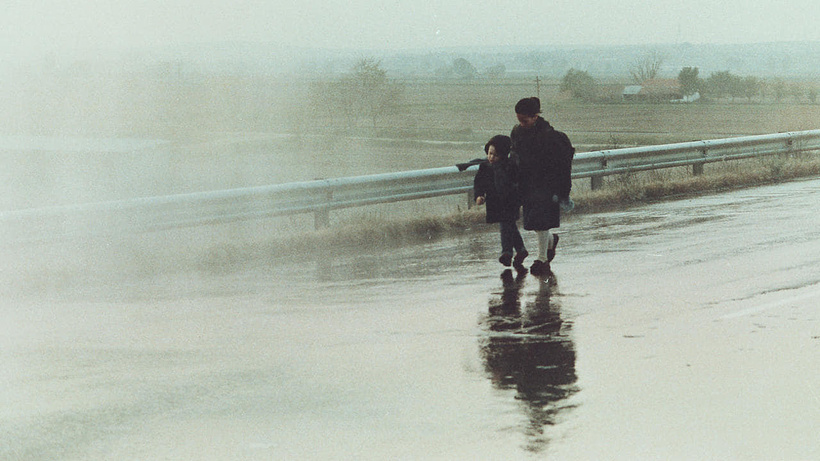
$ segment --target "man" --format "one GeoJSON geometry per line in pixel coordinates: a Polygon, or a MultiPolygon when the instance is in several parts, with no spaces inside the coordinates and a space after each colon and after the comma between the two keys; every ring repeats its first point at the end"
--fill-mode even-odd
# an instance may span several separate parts
{"type": "Polygon", "coordinates": [[[523,226],[525,230],[535,231],[538,239],[538,254],[530,269],[532,275],[547,275],[551,274],[550,263],[554,258],[559,237],[550,230],[560,226],[561,203],[569,203],[569,196],[571,188],[571,167],[575,150],[567,136],[554,128],[540,116],[541,111],[540,100],[535,97],[521,99],[514,107],[519,124],[513,128],[510,136],[512,142],[511,157],[519,166],[519,187],[523,205],[523,226]]]}

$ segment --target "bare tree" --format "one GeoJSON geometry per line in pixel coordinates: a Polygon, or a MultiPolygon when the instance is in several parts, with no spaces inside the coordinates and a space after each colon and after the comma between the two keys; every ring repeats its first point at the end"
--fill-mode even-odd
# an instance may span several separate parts
{"type": "Polygon", "coordinates": [[[378,119],[388,114],[396,107],[396,103],[402,94],[402,87],[390,81],[387,76],[387,72],[382,68],[380,61],[374,58],[364,58],[357,61],[348,74],[339,80],[331,83],[314,83],[311,88],[311,98],[313,105],[317,108],[321,108],[332,117],[336,116],[341,118],[348,127],[355,127],[361,119],[369,119],[376,128],[378,119]]]}
{"type": "Polygon", "coordinates": [[[663,56],[658,51],[654,51],[637,61],[630,67],[630,73],[633,79],[636,84],[643,84],[645,81],[653,79],[657,77],[664,60],[663,56]]]}

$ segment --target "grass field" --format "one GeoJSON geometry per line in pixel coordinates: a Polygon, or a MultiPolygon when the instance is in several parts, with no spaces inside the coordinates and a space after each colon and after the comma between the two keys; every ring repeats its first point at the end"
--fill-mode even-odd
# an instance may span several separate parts
{"type": "MultiPolygon", "coordinates": [[[[640,134],[659,135],[675,141],[814,128],[820,114],[820,104],[748,103],[744,100],[732,102],[684,104],[612,103],[606,104],[577,102],[558,92],[557,83],[539,85],[544,117],[563,130],[575,135],[579,143],[599,142],[600,136],[612,133],[620,135],[640,134]]],[[[536,85],[527,79],[515,81],[460,83],[420,82],[399,83],[404,87],[403,96],[399,101],[398,115],[379,121],[379,125],[427,133],[439,131],[454,134],[480,130],[508,132],[514,122],[513,106],[519,98],[536,94],[536,85]]]]}
{"type": "MultiPolygon", "coordinates": [[[[348,158],[366,173],[435,167],[482,155],[481,146],[494,134],[507,134],[516,122],[512,107],[519,98],[536,94],[536,86],[531,80],[510,80],[498,82],[450,82],[420,81],[398,82],[404,89],[392,114],[377,118],[375,127],[369,119],[363,119],[354,127],[345,126],[339,118],[318,110],[313,113],[315,124],[299,131],[305,135],[322,135],[326,146],[316,146],[319,141],[304,141],[308,150],[321,152],[324,147],[339,160],[336,166],[346,170],[348,158]]],[[[544,117],[560,130],[567,132],[580,152],[607,148],[660,144],[746,135],[815,129],[820,121],[820,104],[748,103],[744,101],[686,104],[614,103],[602,104],[576,102],[559,93],[555,82],[540,85],[544,117]]]]}
{"type": "MultiPolygon", "coordinates": [[[[44,136],[139,138],[165,142],[153,150],[122,153],[102,152],[4,152],[2,159],[4,208],[9,209],[221,189],[439,167],[483,156],[483,144],[492,134],[508,134],[515,121],[512,107],[519,98],[536,94],[532,81],[511,79],[498,82],[406,81],[393,113],[373,122],[363,119],[352,126],[310,101],[310,82],[283,82],[236,78],[202,80],[185,85],[165,85],[157,89],[142,81],[133,92],[120,85],[96,85],[93,93],[69,85],[59,107],[20,106],[3,114],[18,123],[5,125],[5,132],[44,136]]],[[[493,229],[482,224],[484,208],[467,209],[466,197],[460,195],[331,212],[331,228],[314,232],[312,215],[285,217],[270,221],[250,222],[165,237],[170,243],[163,245],[157,234],[137,246],[132,257],[121,258],[132,266],[154,271],[161,265],[219,270],[250,261],[321,254],[344,249],[384,248],[400,243],[425,241],[449,234],[493,229]]],[[[593,150],[820,128],[820,104],[721,102],[686,104],[578,103],[558,93],[555,83],[540,86],[545,118],[568,134],[580,152],[593,150]]],[[[820,161],[814,154],[707,165],[703,176],[693,177],[688,169],[680,168],[607,178],[604,189],[591,192],[588,180],[576,181],[572,190],[578,213],[624,207],[666,197],[697,194],[820,174],[820,161]]]]}
{"type": "MultiPolygon", "coordinates": [[[[316,82],[258,76],[123,75],[119,77],[69,74],[32,77],[16,84],[8,83],[0,100],[2,131],[47,136],[132,137],[171,141],[164,150],[146,153],[119,171],[102,171],[106,164],[116,165],[116,160],[98,162],[100,155],[88,162],[73,152],[68,161],[42,166],[61,180],[78,182],[67,189],[86,189],[83,200],[98,193],[101,199],[127,198],[124,194],[145,195],[208,190],[437,167],[483,156],[482,146],[493,134],[507,134],[515,123],[513,107],[518,98],[540,94],[545,118],[559,129],[568,133],[579,152],[601,149],[814,129],[820,125],[820,104],[729,101],[691,104],[581,103],[559,93],[556,81],[542,81],[537,88],[534,78],[506,78],[495,80],[414,80],[392,81],[401,90],[390,113],[372,120],[364,116],[350,123],[327,106],[321,94],[315,94],[316,82]],[[110,190],[100,186],[99,176],[130,185],[126,190],[110,190]]],[[[801,85],[818,87],[820,83],[802,81],[801,85]]],[[[38,153],[38,163],[49,162],[38,153]]],[[[20,154],[9,162],[19,163],[20,154]]],[[[616,90],[620,85],[607,83],[616,90]]]]}
{"type": "MultiPolygon", "coordinates": [[[[352,123],[325,107],[315,93],[315,82],[258,77],[203,77],[175,80],[165,78],[128,76],[125,81],[72,77],[30,81],[2,99],[7,130],[43,136],[136,137],[169,141],[151,152],[122,154],[73,152],[68,155],[18,152],[6,156],[8,176],[31,175],[34,170],[48,172],[48,178],[15,181],[26,184],[26,191],[10,190],[4,196],[25,196],[31,206],[244,187],[306,180],[440,167],[483,156],[483,144],[492,134],[507,134],[515,123],[513,107],[518,98],[540,94],[545,118],[557,128],[568,133],[579,152],[608,148],[647,145],[820,128],[820,104],[728,101],[689,104],[609,103],[581,103],[559,93],[557,82],[542,82],[538,88],[532,78],[508,78],[495,81],[421,80],[394,81],[402,89],[391,112],[374,120],[363,117],[352,123]],[[25,158],[35,158],[38,165],[27,168],[25,158]],[[37,191],[38,182],[50,189],[37,191]]],[[[358,210],[334,214],[337,223],[365,215],[369,220],[417,213],[421,210],[456,211],[465,207],[462,199],[426,204],[401,204],[385,210],[358,210]]],[[[585,183],[579,183],[575,190],[582,191],[585,183]]]]}
{"type": "MultiPolygon", "coordinates": [[[[404,96],[396,113],[377,121],[376,126],[336,127],[335,147],[340,147],[338,168],[352,162],[365,170],[369,167],[376,172],[437,167],[481,156],[483,143],[493,134],[508,133],[515,122],[512,107],[519,98],[534,94],[534,84],[527,81],[509,81],[501,83],[463,83],[412,82],[404,84],[404,96]],[[341,135],[346,129],[355,133],[355,142],[341,135]],[[379,158],[373,161],[364,160],[363,156],[379,158]]],[[[820,105],[726,101],[685,104],[616,103],[598,104],[575,102],[558,93],[555,84],[540,87],[545,118],[569,135],[580,152],[608,148],[659,144],[820,128],[820,105]]],[[[602,191],[590,191],[588,180],[575,182],[573,196],[578,205],[577,212],[591,212],[674,196],[702,193],[820,174],[820,160],[813,154],[795,157],[758,159],[707,165],[704,176],[693,177],[689,168],[654,171],[608,178],[602,191]]],[[[333,230],[316,233],[317,238],[337,245],[424,239],[477,226],[483,219],[483,209],[466,210],[461,196],[448,205],[455,213],[442,212],[441,208],[430,207],[431,213],[420,213],[418,205],[397,204],[378,212],[355,210],[339,213],[333,230]]],[[[301,248],[300,242],[286,239],[283,248],[301,248]]]]}

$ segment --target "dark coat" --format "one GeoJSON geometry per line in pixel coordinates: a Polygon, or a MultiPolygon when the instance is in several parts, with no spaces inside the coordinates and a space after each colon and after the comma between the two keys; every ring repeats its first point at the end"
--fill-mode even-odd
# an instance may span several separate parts
{"type": "Polygon", "coordinates": [[[560,212],[559,201],[569,197],[571,186],[570,175],[574,150],[568,137],[563,133],[554,129],[547,121],[540,117],[533,128],[524,128],[518,125],[513,128],[511,134],[512,146],[511,157],[518,167],[519,175],[519,190],[523,206],[523,227],[527,230],[544,230],[560,227],[560,212]]]}
{"type": "Polygon", "coordinates": [[[517,173],[515,164],[508,160],[503,160],[494,164],[485,161],[479,165],[479,169],[474,179],[474,191],[475,197],[484,196],[486,208],[486,222],[490,223],[516,221],[519,217],[520,201],[518,195],[516,181],[517,173]]]}

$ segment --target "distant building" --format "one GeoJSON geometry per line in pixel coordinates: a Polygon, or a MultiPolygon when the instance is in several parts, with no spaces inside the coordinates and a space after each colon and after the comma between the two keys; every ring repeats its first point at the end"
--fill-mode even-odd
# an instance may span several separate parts
{"type": "Polygon", "coordinates": [[[639,99],[638,95],[642,89],[642,85],[630,85],[625,87],[622,93],[622,99],[631,101],[639,99]]]}
{"type": "Polygon", "coordinates": [[[688,95],[683,96],[683,98],[674,100],[671,102],[681,102],[685,103],[694,102],[700,99],[700,94],[699,92],[695,92],[695,93],[688,95]]]}
{"type": "Polygon", "coordinates": [[[626,101],[665,101],[682,100],[684,96],[680,82],[675,79],[651,79],[644,82],[640,85],[630,85],[625,87],[622,93],[622,99],[626,101]]]}

